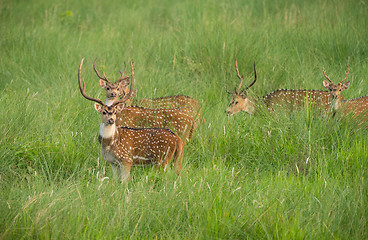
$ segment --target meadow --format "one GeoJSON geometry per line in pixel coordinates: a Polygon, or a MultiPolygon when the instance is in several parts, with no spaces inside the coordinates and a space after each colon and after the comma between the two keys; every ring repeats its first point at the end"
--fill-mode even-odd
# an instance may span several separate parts
{"type": "Polygon", "coordinates": [[[311,0],[260,1],[250,0],[221,1],[215,0],[154,1],[150,0],[102,1],[14,1],[0,0],[0,120],[0,239],[368,239],[368,129],[347,117],[324,115],[307,107],[294,112],[282,110],[272,114],[262,110],[253,115],[242,113],[227,118],[225,111],[231,98],[225,90],[232,91],[238,82],[234,64],[237,58],[240,72],[245,72],[245,85],[253,80],[253,61],[257,62],[258,80],[249,91],[250,96],[261,96],[278,88],[323,90],[322,65],[334,82],[342,80],[348,67],[350,87],[341,94],[348,99],[368,95],[368,2],[364,0],[311,0]],[[205,120],[196,129],[192,139],[185,149],[181,174],[171,171],[163,172],[154,168],[133,167],[128,187],[113,179],[111,169],[101,155],[98,134],[101,117],[94,109],[93,103],[83,98],[78,89],[77,77],[78,65],[84,57],[83,73],[88,96],[105,98],[92,67],[94,59],[98,57],[98,66],[111,79],[117,79],[125,61],[134,61],[136,98],[149,98],[180,94],[191,96],[200,103],[205,120]]]}

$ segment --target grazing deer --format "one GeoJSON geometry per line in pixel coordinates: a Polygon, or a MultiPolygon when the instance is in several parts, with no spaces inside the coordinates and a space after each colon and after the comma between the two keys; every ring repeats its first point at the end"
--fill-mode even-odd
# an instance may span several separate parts
{"type": "Polygon", "coordinates": [[[95,102],[95,108],[102,116],[99,133],[99,138],[101,145],[101,153],[104,157],[106,161],[110,163],[115,177],[118,176],[123,181],[128,182],[131,168],[132,165],[144,165],[153,163],[164,168],[171,162],[179,173],[181,169],[184,145],[182,139],[168,129],[160,128],[152,128],[138,129],[126,127],[121,127],[116,125],[117,114],[124,109],[124,103],[131,97],[134,83],[134,71],[132,62],[131,64],[131,84],[130,91],[120,100],[115,102],[110,105],[104,104],[100,99],[96,99],[89,97],[85,94],[85,82],[81,78],[81,70],[84,59],[83,57],[79,66],[78,73],[78,81],[81,94],[87,99],[95,102]]]}
{"type": "MultiPolygon", "coordinates": [[[[141,99],[133,101],[133,98],[136,94],[137,90],[134,90],[131,98],[127,100],[126,105],[129,106],[135,105],[136,106],[153,109],[176,108],[196,119],[199,118],[200,105],[197,101],[190,97],[183,95],[179,95],[162,97],[150,99],[141,99]]],[[[97,75],[100,79],[100,86],[106,90],[106,104],[110,104],[117,100],[129,92],[129,77],[124,77],[126,69],[126,63],[125,65],[125,69],[121,76],[115,83],[111,83],[106,77],[103,72],[104,77],[101,77],[95,66],[96,59],[93,66],[95,71],[97,75]]]]}
{"type": "Polygon", "coordinates": [[[256,65],[254,62],[254,72],[255,78],[253,82],[245,88],[241,90],[244,74],[240,76],[236,59],[235,64],[237,75],[240,80],[240,84],[237,86],[235,86],[235,92],[233,93],[227,92],[232,95],[232,99],[230,102],[229,106],[225,112],[229,116],[235,114],[242,111],[252,114],[256,111],[256,106],[260,103],[265,105],[269,111],[274,111],[278,107],[285,106],[289,106],[291,110],[295,107],[303,106],[306,102],[317,106],[321,108],[322,110],[327,111],[330,109],[332,98],[331,94],[327,91],[311,90],[302,90],[280,89],[276,90],[261,97],[256,98],[248,97],[247,90],[255,83],[257,79],[256,65]]]}
{"type": "Polygon", "coordinates": [[[368,121],[368,96],[365,96],[354,99],[350,99],[346,100],[341,94],[341,92],[349,87],[350,81],[343,83],[347,78],[349,73],[349,67],[345,74],[345,78],[336,85],[326,74],[326,72],[323,65],[322,71],[325,77],[328,81],[324,80],[323,83],[324,87],[328,89],[331,93],[333,97],[334,101],[333,108],[335,112],[337,111],[345,113],[345,114],[352,113],[354,118],[361,118],[361,120],[368,121]]]}

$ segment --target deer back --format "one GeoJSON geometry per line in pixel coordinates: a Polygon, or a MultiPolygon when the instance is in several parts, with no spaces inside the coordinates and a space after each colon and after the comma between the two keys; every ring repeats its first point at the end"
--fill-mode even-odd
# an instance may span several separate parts
{"type": "Polygon", "coordinates": [[[362,118],[362,120],[367,121],[368,121],[368,96],[364,96],[359,98],[346,100],[341,101],[341,105],[339,109],[339,111],[345,113],[343,114],[347,114],[352,113],[354,117],[362,118]]]}
{"type": "Polygon", "coordinates": [[[277,107],[285,106],[286,105],[292,108],[297,108],[302,106],[306,103],[312,104],[321,110],[326,111],[331,108],[332,96],[328,91],[312,90],[299,90],[279,89],[268,94],[263,97],[265,103],[268,109],[272,112],[277,107]]]}
{"type": "Polygon", "coordinates": [[[134,106],[125,107],[117,116],[117,126],[124,126],[136,128],[145,128],[150,127],[167,128],[173,131],[185,140],[189,141],[192,136],[194,129],[194,121],[192,117],[188,115],[177,109],[148,109],[140,107],[134,106]]]}
{"type": "Polygon", "coordinates": [[[148,98],[144,99],[134,100],[133,103],[134,105],[139,106],[146,108],[153,108],[157,109],[170,108],[177,108],[179,109],[188,108],[192,109],[192,118],[197,117],[195,116],[199,114],[200,106],[200,105],[197,101],[190,97],[183,95],[177,95],[173,96],[168,96],[150,99],[148,98]]]}

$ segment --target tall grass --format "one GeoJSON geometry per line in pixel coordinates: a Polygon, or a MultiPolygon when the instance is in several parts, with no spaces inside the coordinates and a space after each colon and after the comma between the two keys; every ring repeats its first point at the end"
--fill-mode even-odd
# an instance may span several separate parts
{"type": "Polygon", "coordinates": [[[363,1],[231,1],[138,1],[67,1],[63,3],[41,0],[37,1],[1,1],[0,8],[0,67],[1,134],[0,143],[0,239],[116,238],[151,239],[155,238],[234,239],[364,239],[368,235],[367,220],[367,178],[368,162],[367,129],[346,118],[326,116],[307,108],[293,112],[281,111],[271,114],[261,110],[254,115],[239,114],[229,118],[224,113],[230,98],[224,90],[233,88],[237,82],[233,61],[238,60],[240,71],[245,72],[247,82],[252,80],[252,63],[257,61],[258,79],[248,94],[258,97],[278,88],[322,89],[322,67],[323,63],[332,80],[340,81],[349,65],[351,86],[343,94],[347,99],[367,95],[367,46],[368,4],[363,1]],[[195,131],[193,138],[185,149],[183,168],[179,176],[172,172],[163,173],[153,168],[133,167],[128,187],[113,180],[110,168],[101,155],[97,137],[100,118],[91,104],[80,95],[77,85],[77,67],[82,57],[86,59],[83,70],[89,96],[104,98],[92,68],[93,61],[97,56],[99,67],[112,79],[117,78],[124,61],[134,60],[138,98],[183,94],[191,96],[200,102],[205,120],[195,131]]]}

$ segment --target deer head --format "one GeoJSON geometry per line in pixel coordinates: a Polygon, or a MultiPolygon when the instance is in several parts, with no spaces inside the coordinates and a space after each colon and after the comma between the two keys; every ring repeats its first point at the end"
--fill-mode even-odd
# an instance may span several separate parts
{"type": "Polygon", "coordinates": [[[344,83],[343,82],[347,79],[349,72],[350,69],[348,67],[348,69],[345,73],[346,76],[345,77],[343,80],[336,84],[326,75],[326,72],[323,64],[323,69],[322,67],[323,73],[324,75],[327,80],[328,81],[324,80],[323,83],[324,87],[330,91],[332,95],[334,103],[333,109],[334,107],[335,111],[339,106],[340,101],[344,99],[342,95],[341,97],[341,92],[349,87],[350,83],[349,81],[344,83]]]}
{"type": "MultiPolygon", "coordinates": [[[[96,58],[93,65],[94,70],[99,79],[99,83],[101,87],[102,88],[106,90],[106,99],[105,104],[111,105],[113,102],[117,101],[121,97],[125,96],[129,91],[129,76],[124,76],[127,67],[125,61],[124,64],[125,68],[123,72],[120,71],[121,77],[113,83],[108,80],[104,72],[103,73],[104,78],[101,76],[95,66],[97,59],[98,58],[96,58]]],[[[134,96],[135,92],[133,92],[134,96]]]]}
{"type": "MultiPolygon", "coordinates": [[[[80,91],[83,96],[88,100],[96,102],[95,105],[95,109],[102,115],[102,119],[101,124],[108,125],[113,125],[116,121],[116,117],[117,113],[122,111],[125,105],[124,103],[131,97],[134,81],[134,71],[132,62],[131,61],[132,81],[130,89],[130,90],[122,99],[115,101],[110,105],[108,105],[102,102],[102,100],[89,97],[85,94],[85,84],[84,79],[81,78],[81,69],[83,64],[84,58],[81,61],[78,71],[78,78],[80,91]]],[[[105,76],[105,78],[101,78],[101,77],[95,67],[96,59],[95,62],[93,66],[96,73],[100,78],[100,84],[102,80],[106,81],[108,85],[110,83],[105,76]]],[[[122,73],[120,78],[117,82],[121,81],[126,70],[126,66],[125,69],[124,73],[122,73]]],[[[128,77],[124,77],[128,79],[130,78],[128,77]]]]}
{"type": "Polygon", "coordinates": [[[239,86],[235,85],[235,92],[233,93],[229,92],[227,93],[232,94],[232,99],[226,111],[225,111],[228,116],[230,116],[241,111],[247,112],[250,114],[254,113],[255,108],[254,104],[250,98],[249,98],[246,90],[248,89],[256,82],[257,78],[256,68],[256,64],[254,61],[254,75],[255,77],[253,82],[243,89],[241,89],[241,88],[243,81],[244,73],[240,76],[236,59],[235,64],[237,75],[240,81],[239,86]]]}

